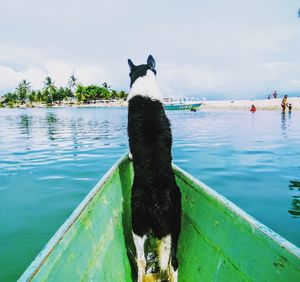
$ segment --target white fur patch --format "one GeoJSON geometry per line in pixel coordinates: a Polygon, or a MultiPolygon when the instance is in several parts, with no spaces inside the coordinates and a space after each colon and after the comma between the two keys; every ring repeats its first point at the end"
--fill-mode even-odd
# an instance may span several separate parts
{"type": "Polygon", "coordinates": [[[159,265],[162,271],[163,270],[167,270],[168,266],[169,266],[171,250],[171,237],[172,236],[168,235],[160,240],[159,249],[158,251],[159,255],[159,265]]]}
{"type": "Polygon", "coordinates": [[[173,282],[177,282],[178,280],[178,268],[175,272],[173,269],[173,268],[172,266],[170,281],[173,282]]]}
{"type": "Polygon", "coordinates": [[[135,82],[133,84],[130,91],[127,99],[128,101],[135,96],[138,95],[144,96],[153,99],[162,101],[163,99],[162,95],[158,87],[155,74],[152,71],[148,70],[145,76],[137,78],[135,82]]]}
{"type": "Polygon", "coordinates": [[[136,250],[136,255],[137,255],[136,259],[138,270],[138,282],[142,282],[143,280],[144,274],[145,276],[146,260],[144,250],[144,246],[146,238],[147,238],[145,234],[143,237],[141,237],[132,232],[133,236],[133,239],[136,250]]]}

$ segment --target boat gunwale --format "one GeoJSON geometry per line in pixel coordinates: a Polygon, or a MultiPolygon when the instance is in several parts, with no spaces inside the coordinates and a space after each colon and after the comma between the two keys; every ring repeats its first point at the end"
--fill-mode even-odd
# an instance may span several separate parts
{"type": "Polygon", "coordinates": [[[78,219],[88,205],[93,199],[118,168],[121,163],[128,157],[128,153],[124,153],[118,160],[101,178],[94,186],[90,191],[75,209],[71,214],[60,227],[37,255],[17,281],[31,281],[34,276],[38,272],[52,252],[68,231],[78,219]]]}
{"type": "MultiPolygon", "coordinates": [[[[299,248],[265,225],[251,216],[225,197],[188,173],[173,163],[172,165],[175,172],[175,175],[188,184],[190,188],[197,192],[210,197],[234,214],[242,219],[254,229],[259,230],[263,235],[268,237],[280,246],[295,256],[300,260],[300,248],[299,248]],[[197,187],[189,184],[195,183],[197,187]]],[[[88,205],[93,199],[118,168],[122,162],[128,159],[128,153],[124,153],[118,160],[103,176],[95,185],[55,233],[31,263],[17,281],[30,281],[43,265],[43,264],[51,254],[54,249],[73,225],[88,205]]]]}
{"type": "Polygon", "coordinates": [[[204,195],[207,195],[214,199],[221,205],[226,207],[230,211],[234,214],[241,218],[253,228],[260,231],[266,236],[277,243],[280,246],[285,249],[293,255],[300,259],[300,248],[295,245],[271,229],[250,215],[225,197],[199,180],[194,177],[190,174],[173,163],[172,166],[175,171],[175,175],[188,184],[188,180],[194,183],[198,186],[197,188],[192,185],[188,186],[200,194],[202,189],[205,192],[204,195]]]}

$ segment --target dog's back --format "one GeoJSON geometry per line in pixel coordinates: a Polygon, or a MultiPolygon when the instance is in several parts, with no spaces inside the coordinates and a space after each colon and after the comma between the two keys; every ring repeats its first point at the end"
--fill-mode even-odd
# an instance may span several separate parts
{"type": "Polygon", "coordinates": [[[160,240],[160,246],[158,251],[160,266],[162,272],[168,272],[174,282],[177,280],[177,271],[178,265],[176,256],[177,246],[180,229],[181,199],[179,188],[177,187],[171,163],[172,159],[171,154],[172,139],[170,125],[169,121],[165,114],[160,95],[155,84],[155,63],[153,58],[149,55],[147,65],[135,66],[129,61],[131,69],[131,91],[129,95],[128,123],[129,146],[133,158],[134,174],[134,181],[132,189],[132,222],[133,236],[137,252],[137,259],[139,271],[139,281],[141,281],[144,274],[145,262],[143,246],[149,231],[152,231],[155,237],[160,240]]]}

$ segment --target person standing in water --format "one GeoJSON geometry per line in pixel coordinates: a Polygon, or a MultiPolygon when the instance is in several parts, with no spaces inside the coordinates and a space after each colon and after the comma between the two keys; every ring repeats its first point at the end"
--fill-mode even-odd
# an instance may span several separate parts
{"type": "Polygon", "coordinates": [[[250,109],[251,112],[256,112],[256,108],[254,104],[253,103],[250,109]]]}
{"type": "Polygon", "coordinates": [[[285,95],[283,98],[281,104],[282,110],[284,113],[287,105],[287,101],[288,95],[285,95]]]}

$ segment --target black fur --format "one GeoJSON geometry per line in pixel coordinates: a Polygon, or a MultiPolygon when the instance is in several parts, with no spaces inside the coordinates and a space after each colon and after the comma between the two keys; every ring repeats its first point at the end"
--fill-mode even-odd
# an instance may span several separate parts
{"type": "MultiPolygon", "coordinates": [[[[146,234],[151,230],[156,238],[160,239],[170,234],[172,241],[171,260],[172,264],[175,270],[179,267],[176,256],[178,239],[180,231],[181,205],[181,194],[175,180],[175,176],[171,166],[172,158],[171,154],[172,138],[170,124],[161,102],[144,96],[137,95],[129,100],[128,119],[128,124],[129,146],[133,157],[134,175],[134,181],[132,189],[131,208],[132,206],[132,228],[134,233],[141,237],[146,234]]],[[[140,75],[141,70],[151,66],[148,65],[134,66],[131,71],[131,86],[140,75]]]]}

